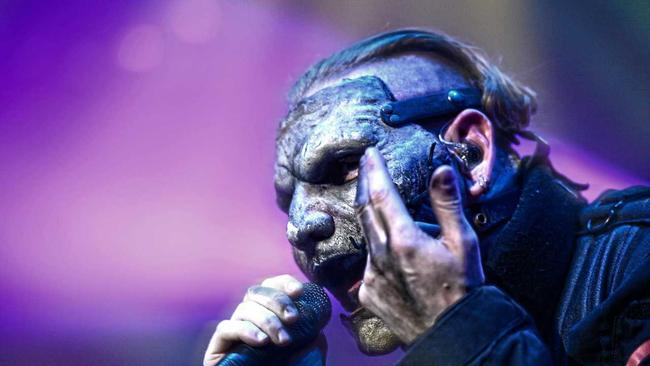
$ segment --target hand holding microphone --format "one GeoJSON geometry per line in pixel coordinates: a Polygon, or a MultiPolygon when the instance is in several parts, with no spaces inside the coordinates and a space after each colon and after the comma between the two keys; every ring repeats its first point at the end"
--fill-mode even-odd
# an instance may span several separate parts
{"type": "Polygon", "coordinates": [[[258,286],[252,286],[234,312],[230,320],[224,320],[219,323],[205,353],[204,366],[269,365],[285,362],[293,356],[300,354],[304,357],[314,357],[321,352],[304,353],[304,348],[314,342],[329,319],[331,311],[331,305],[327,296],[321,288],[311,283],[303,284],[288,274],[267,279],[258,286]]]}

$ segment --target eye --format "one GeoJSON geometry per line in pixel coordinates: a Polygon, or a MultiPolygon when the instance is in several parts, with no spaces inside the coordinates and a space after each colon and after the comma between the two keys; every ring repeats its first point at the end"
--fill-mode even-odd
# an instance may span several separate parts
{"type": "Polygon", "coordinates": [[[359,166],[360,156],[350,156],[345,158],[341,162],[341,171],[344,178],[344,182],[348,182],[356,179],[358,175],[359,170],[359,166]]]}
{"type": "Polygon", "coordinates": [[[329,170],[329,174],[333,184],[344,184],[353,181],[357,178],[359,169],[359,163],[361,156],[360,154],[353,154],[351,155],[346,155],[337,159],[332,162],[329,170]]]}

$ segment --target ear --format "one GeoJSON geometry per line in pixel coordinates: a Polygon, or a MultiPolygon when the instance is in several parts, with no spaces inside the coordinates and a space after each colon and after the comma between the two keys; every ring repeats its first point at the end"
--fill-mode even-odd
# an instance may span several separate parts
{"type": "Polygon", "coordinates": [[[474,145],[480,149],[480,155],[478,163],[467,169],[467,176],[473,183],[470,187],[469,192],[470,196],[477,198],[481,195],[487,192],[487,188],[492,176],[496,152],[496,148],[494,144],[494,131],[493,126],[488,117],[481,112],[475,109],[464,109],[451,123],[445,132],[443,138],[448,141],[458,143],[474,145]]]}

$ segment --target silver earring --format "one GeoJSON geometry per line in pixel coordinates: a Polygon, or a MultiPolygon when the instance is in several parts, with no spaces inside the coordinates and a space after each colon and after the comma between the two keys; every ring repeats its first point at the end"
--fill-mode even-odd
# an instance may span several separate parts
{"type": "Polygon", "coordinates": [[[486,177],[482,175],[480,175],[477,180],[477,184],[482,188],[485,190],[489,189],[488,188],[488,181],[486,177]]]}
{"type": "Polygon", "coordinates": [[[473,144],[467,143],[460,143],[443,140],[442,136],[438,136],[441,142],[448,150],[454,156],[460,160],[464,167],[468,171],[472,170],[475,167],[481,162],[483,152],[479,147],[473,144]]]}

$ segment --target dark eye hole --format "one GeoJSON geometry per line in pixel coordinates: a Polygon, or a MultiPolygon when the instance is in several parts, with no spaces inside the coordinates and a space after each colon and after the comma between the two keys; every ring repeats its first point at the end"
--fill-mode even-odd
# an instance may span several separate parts
{"type": "Polygon", "coordinates": [[[349,154],[336,159],[330,163],[330,166],[328,170],[328,175],[330,178],[332,184],[344,184],[355,180],[358,176],[359,162],[362,154],[349,154]]]}

